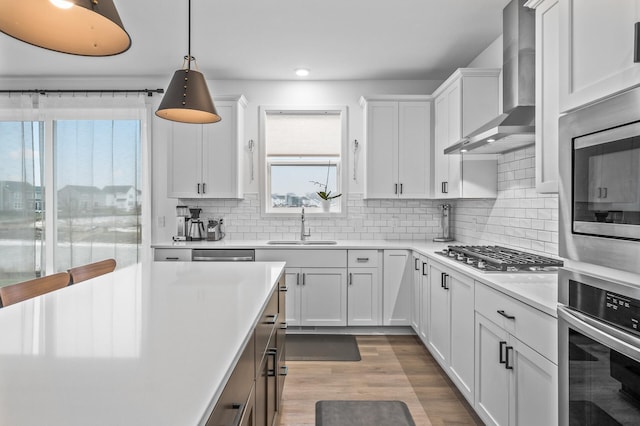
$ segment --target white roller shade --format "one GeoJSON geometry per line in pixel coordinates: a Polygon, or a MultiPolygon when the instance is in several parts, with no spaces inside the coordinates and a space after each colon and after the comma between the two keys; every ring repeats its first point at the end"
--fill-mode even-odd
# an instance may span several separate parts
{"type": "Polygon", "coordinates": [[[340,156],[341,150],[341,118],[339,113],[324,113],[320,114],[314,113],[268,113],[266,117],[266,148],[267,156],[340,156]]]}

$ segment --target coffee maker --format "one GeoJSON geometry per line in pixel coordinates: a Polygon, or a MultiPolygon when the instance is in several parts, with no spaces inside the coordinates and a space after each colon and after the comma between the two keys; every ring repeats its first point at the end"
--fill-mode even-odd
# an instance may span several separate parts
{"type": "Polygon", "coordinates": [[[188,233],[187,236],[189,240],[201,240],[205,239],[206,235],[203,221],[199,217],[202,209],[198,208],[190,208],[191,217],[188,229],[188,233]]]}
{"type": "Polygon", "coordinates": [[[185,241],[187,240],[189,216],[190,216],[188,207],[179,205],[180,206],[176,206],[176,234],[173,238],[174,241],[185,241]]]}

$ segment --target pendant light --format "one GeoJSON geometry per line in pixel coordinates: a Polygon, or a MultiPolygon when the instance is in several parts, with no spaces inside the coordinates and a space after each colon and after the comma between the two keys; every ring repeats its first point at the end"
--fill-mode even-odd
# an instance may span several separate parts
{"type": "Polygon", "coordinates": [[[191,69],[191,62],[195,61],[195,57],[191,56],[191,0],[188,1],[188,55],[184,56],[183,69],[175,71],[158,109],[155,114],[159,117],[173,121],[197,124],[214,123],[221,120],[214,105],[203,74],[198,71],[191,69]],[[188,66],[184,68],[185,62],[188,66]]]}
{"type": "Polygon", "coordinates": [[[86,56],[109,56],[119,54],[129,49],[132,40],[124,27],[112,0],[0,0],[0,31],[21,41],[43,48],[64,53],[86,56]]]}

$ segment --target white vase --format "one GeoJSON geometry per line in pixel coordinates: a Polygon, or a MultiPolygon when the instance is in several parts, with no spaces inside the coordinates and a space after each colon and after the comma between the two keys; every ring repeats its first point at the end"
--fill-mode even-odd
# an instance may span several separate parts
{"type": "Polygon", "coordinates": [[[331,202],[331,200],[323,200],[325,199],[321,200],[322,211],[325,212],[330,212],[331,202]]]}

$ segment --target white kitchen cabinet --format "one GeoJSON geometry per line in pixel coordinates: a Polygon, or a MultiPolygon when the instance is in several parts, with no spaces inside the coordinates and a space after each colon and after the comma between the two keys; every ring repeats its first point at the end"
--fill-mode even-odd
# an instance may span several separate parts
{"type": "Polygon", "coordinates": [[[613,2],[598,0],[560,0],[560,112],[566,112],[594,102],[640,84],[640,64],[634,62],[634,24],[640,20],[640,0],[617,0],[613,2]]]}
{"type": "Polygon", "coordinates": [[[347,326],[347,274],[345,268],[301,268],[302,279],[299,287],[300,301],[300,326],[347,326]]]}
{"type": "Polygon", "coordinates": [[[384,250],[383,279],[383,325],[388,325],[407,326],[411,325],[411,315],[412,307],[411,302],[413,275],[413,263],[411,260],[411,252],[406,250],[384,250]]]}
{"type": "Polygon", "coordinates": [[[274,250],[255,250],[255,261],[284,261],[288,264],[285,269],[285,284],[287,288],[286,301],[287,308],[286,312],[287,326],[347,326],[347,250],[316,250],[296,249],[274,250]]]}
{"type": "Polygon", "coordinates": [[[414,252],[413,256],[412,311],[411,324],[415,332],[420,338],[426,347],[428,343],[427,334],[428,329],[429,295],[428,268],[428,258],[421,254],[414,252]]]}
{"type": "Polygon", "coordinates": [[[558,167],[559,109],[559,35],[560,31],[559,22],[559,0],[529,0],[526,5],[535,9],[536,19],[536,94],[535,111],[536,117],[535,152],[536,150],[535,161],[536,191],[540,193],[557,193],[559,171],[558,167]]]}
{"type": "Polygon", "coordinates": [[[479,313],[476,313],[476,354],[477,360],[475,409],[486,425],[556,425],[558,421],[557,400],[557,366],[524,343],[479,313]]]}
{"type": "Polygon", "coordinates": [[[474,291],[475,285],[472,279],[436,262],[429,262],[429,285],[428,342],[427,346],[436,360],[448,374],[460,391],[471,404],[474,400],[474,291]]]}
{"type": "Polygon", "coordinates": [[[431,108],[432,102],[430,96],[414,96],[394,97],[383,96],[362,98],[361,103],[365,110],[365,138],[366,142],[365,161],[366,166],[365,179],[365,198],[397,198],[420,199],[429,197],[431,185],[430,177],[431,151],[431,108]]]}
{"type": "Polygon", "coordinates": [[[222,120],[217,123],[204,125],[169,122],[168,158],[168,198],[242,198],[242,177],[244,126],[244,112],[247,102],[244,96],[218,96],[215,101],[216,107],[222,120]]]}
{"type": "Polygon", "coordinates": [[[477,284],[475,297],[476,349],[475,409],[485,423],[497,425],[554,425],[558,423],[557,386],[557,319],[483,284],[477,284]]]}
{"type": "Polygon", "coordinates": [[[382,325],[382,287],[381,283],[382,257],[382,252],[377,250],[348,250],[348,275],[347,298],[347,326],[377,326],[382,325]]]}
{"type": "Polygon", "coordinates": [[[497,194],[497,159],[496,155],[444,154],[444,149],[457,142],[463,137],[499,115],[499,69],[457,69],[434,93],[435,116],[434,123],[435,134],[433,163],[434,173],[434,185],[433,192],[435,198],[495,198],[497,194]]]}

